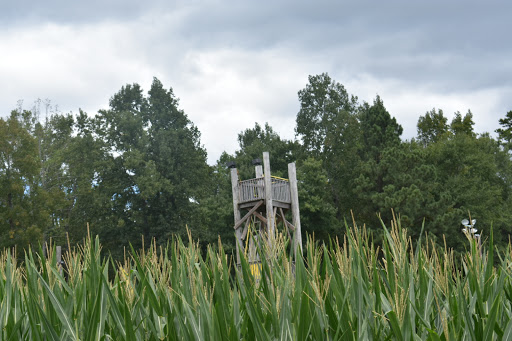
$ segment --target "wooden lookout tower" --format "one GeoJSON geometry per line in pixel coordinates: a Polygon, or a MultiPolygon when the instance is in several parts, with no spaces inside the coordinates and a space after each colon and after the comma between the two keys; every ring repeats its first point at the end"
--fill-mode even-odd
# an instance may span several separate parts
{"type": "Polygon", "coordinates": [[[293,253],[298,252],[302,253],[302,242],[297,184],[295,163],[288,164],[288,172],[289,180],[272,176],[270,169],[269,152],[263,152],[263,163],[258,159],[254,160],[255,170],[255,178],[246,180],[239,179],[235,163],[227,164],[231,169],[231,178],[233,198],[234,218],[237,243],[237,263],[240,264],[240,250],[248,255],[249,262],[254,263],[260,261],[256,251],[255,240],[274,241],[279,226],[282,227],[283,234],[290,239],[293,253]],[[291,223],[286,218],[286,213],[291,211],[291,223]]]}

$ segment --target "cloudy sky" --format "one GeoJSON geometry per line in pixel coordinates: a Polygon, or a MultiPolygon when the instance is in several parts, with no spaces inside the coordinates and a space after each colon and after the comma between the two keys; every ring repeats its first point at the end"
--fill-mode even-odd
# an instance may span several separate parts
{"type": "Polygon", "coordinates": [[[498,126],[498,122],[512,107],[512,20],[512,6],[498,1],[479,2],[415,1],[257,1],[178,1],[92,0],[79,2],[66,0],[32,1],[25,0],[11,1],[1,0],[0,5],[0,114],[3,118],[23,100],[23,107],[30,109],[36,99],[49,100],[62,112],[77,112],[80,107],[91,115],[108,106],[108,99],[126,83],[139,83],[147,91],[153,77],[157,77],[180,98],[180,106],[202,132],[202,143],[208,151],[209,162],[214,163],[222,151],[233,153],[237,148],[237,134],[244,129],[268,122],[284,138],[294,138],[295,117],[299,108],[297,92],[307,84],[308,76],[325,72],[362,101],[371,102],[379,93],[388,111],[404,126],[404,139],[415,136],[417,118],[432,108],[441,108],[450,119],[455,111],[473,111],[477,132],[493,132],[498,126]]]}

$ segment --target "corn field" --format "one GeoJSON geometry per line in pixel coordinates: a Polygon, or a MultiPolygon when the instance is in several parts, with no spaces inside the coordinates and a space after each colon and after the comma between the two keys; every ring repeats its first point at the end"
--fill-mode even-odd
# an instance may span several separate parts
{"type": "Polygon", "coordinates": [[[151,246],[148,250],[131,251],[120,264],[100,256],[101,247],[98,239],[91,239],[65,256],[66,270],[58,266],[54,252],[46,260],[40,257],[41,252],[27,251],[23,260],[16,261],[7,250],[2,253],[0,265],[0,340],[360,340],[510,340],[512,336],[512,248],[494,260],[491,234],[482,248],[468,237],[468,251],[459,259],[450,250],[440,249],[427,237],[414,244],[396,222],[388,229],[383,226],[385,238],[381,247],[375,247],[364,228],[349,227],[343,241],[322,245],[309,240],[304,247],[304,257],[298,257],[295,263],[291,262],[285,242],[279,238],[272,248],[264,247],[260,250],[262,262],[258,278],[254,277],[249,264],[243,256],[240,268],[233,265],[233,255],[226,256],[220,243],[203,255],[191,239],[186,247],[179,239],[164,247],[151,246]]]}

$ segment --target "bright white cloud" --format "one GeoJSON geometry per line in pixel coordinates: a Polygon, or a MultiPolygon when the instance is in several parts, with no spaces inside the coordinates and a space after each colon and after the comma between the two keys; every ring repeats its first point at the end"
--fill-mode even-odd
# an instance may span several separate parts
{"type": "Polygon", "coordinates": [[[104,23],[100,25],[86,25],[77,27],[49,24],[16,30],[15,34],[0,34],[0,51],[10,51],[2,56],[4,61],[0,66],[1,79],[8,80],[0,84],[1,107],[3,114],[12,108],[18,99],[29,101],[39,98],[49,98],[64,111],[76,111],[80,107],[93,112],[108,104],[108,98],[124,84],[132,79],[147,81],[148,75],[154,73],[150,64],[142,63],[137,46],[131,38],[136,30],[132,26],[112,23],[104,23]]]}
{"type": "Polygon", "coordinates": [[[223,150],[233,153],[237,146],[237,134],[245,129],[253,127],[255,122],[263,124],[268,121],[283,138],[293,138],[294,120],[298,109],[297,92],[307,81],[306,65],[302,64],[300,60],[293,60],[288,52],[277,49],[258,52],[225,49],[212,51],[193,51],[186,55],[183,72],[189,76],[174,88],[181,99],[181,105],[202,131],[203,141],[214,158],[209,160],[213,163],[223,150]]]}

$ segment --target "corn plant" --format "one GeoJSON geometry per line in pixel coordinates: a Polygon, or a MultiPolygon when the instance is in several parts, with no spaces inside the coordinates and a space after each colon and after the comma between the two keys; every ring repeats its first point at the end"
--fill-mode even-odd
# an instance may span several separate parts
{"type": "Polygon", "coordinates": [[[278,235],[270,245],[263,243],[258,251],[262,260],[256,275],[242,252],[240,265],[234,263],[235,255],[226,255],[220,242],[203,253],[190,236],[187,245],[179,239],[172,240],[166,247],[153,244],[147,249],[129,251],[123,261],[115,262],[108,257],[102,258],[100,240],[88,238],[82,246],[71,249],[64,258],[65,268],[58,264],[51,246],[47,258],[42,257],[42,250],[27,250],[23,260],[17,260],[8,249],[0,253],[0,340],[360,340],[466,340],[507,340],[512,338],[512,245],[499,258],[495,267],[492,233],[483,247],[468,237],[468,251],[459,259],[447,248],[441,248],[427,236],[414,243],[396,219],[389,227],[382,226],[384,237],[382,245],[376,247],[365,227],[347,226],[343,240],[320,244],[309,237],[304,248],[304,254],[292,262],[285,239],[278,235]]]}

